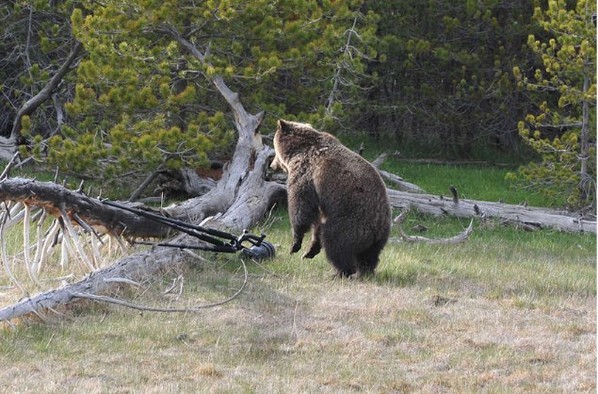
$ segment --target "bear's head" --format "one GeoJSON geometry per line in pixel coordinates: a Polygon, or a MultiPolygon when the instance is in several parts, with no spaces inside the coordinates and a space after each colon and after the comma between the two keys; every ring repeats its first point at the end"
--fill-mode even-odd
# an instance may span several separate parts
{"type": "Polygon", "coordinates": [[[280,119],[277,123],[277,129],[274,138],[275,157],[270,167],[275,170],[280,169],[288,172],[288,165],[290,160],[297,155],[305,155],[312,151],[327,147],[333,144],[339,143],[337,139],[328,133],[320,132],[312,127],[311,124],[288,121],[280,119]]]}

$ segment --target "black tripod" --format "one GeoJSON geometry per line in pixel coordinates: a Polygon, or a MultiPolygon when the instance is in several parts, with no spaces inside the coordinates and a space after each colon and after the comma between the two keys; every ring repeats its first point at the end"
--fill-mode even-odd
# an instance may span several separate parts
{"type": "Polygon", "coordinates": [[[260,260],[271,258],[275,256],[275,248],[271,243],[264,240],[265,234],[258,236],[248,233],[246,229],[239,237],[232,234],[218,230],[203,227],[160,215],[147,211],[129,207],[107,200],[101,200],[104,204],[131,212],[138,215],[165,225],[174,229],[192,236],[206,243],[199,245],[187,245],[157,242],[135,241],[139,244],[146,244],[158,246],[173,247],[184,249],[196,249],[224,253],[235,253],[240,251],[243,255],[253,259],[260,260]],[[242,243],[250,243],[249,248],[242,243]]]}

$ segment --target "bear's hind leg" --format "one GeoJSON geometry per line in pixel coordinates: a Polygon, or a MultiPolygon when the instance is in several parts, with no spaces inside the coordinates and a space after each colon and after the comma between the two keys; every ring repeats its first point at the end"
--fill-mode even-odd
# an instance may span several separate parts
{"type": "Polygon", "coordinates": [[[357,255],[357,276],[361,277],[373,274],[379,262],[379,256],[381,252],[385,245],[386,241],[382,242],[376,242],[368,248],[357,255]]]}
{"type": "Polygon", "coordinates": [[[357,261],[355,256],[351,247],[343,247],[344,245],[334,242],[332,244],[324,239],[324,248],[328,259],[335,268],[337,272],[337,277],[349,277],[353,275],[357,272],[357,261]]]}

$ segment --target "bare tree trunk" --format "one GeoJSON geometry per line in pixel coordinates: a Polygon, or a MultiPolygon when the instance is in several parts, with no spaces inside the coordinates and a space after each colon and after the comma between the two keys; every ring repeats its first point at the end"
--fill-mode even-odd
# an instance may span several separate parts
{"type": "MultiPolygon", "coordinates": [[[[247,112],[241,102],[238,93],[232,91],[220,75],[215,75],[209,79],[229,105],[232,110],[238,135],[238,139],[234,154],[230,162],[225,165],[223,175],[214,189],[202,196],[187,201],[171,210],[171,214],[180,217],[187,215],[191,221],[200,221],[209,216],[221,214],[226,216],[220,221],[225,226],[238,230],[247,228],[265,213],[270,203],[269,198],[263,199],[263,197],[280,195],[283,190],[282,186],[272,182],[266,182],[263,178],[264,172],[267,165],[267,159],[273,152],[263,146],[261,136],[258,130],[264,116],[263,112],[254,115],[247,112]],[[231,212],[227,214],[230,209],[234,208],[231,212]]],[[[168,25],[164,25],[158,30],[169,35],[203,64],[208,65],[205,55],[174,28],[168,25]]]]}
{"type": "Polygon", "coordinates": [[[571,215],[564,211],[507,204],[472,200],[446,198],[425,194],[417,194],[398,191],[388,189],[391,204],[394,208],[407,209],[411,207],[422,213],[440,216],[445,215],[470,218],[470,217],[495,218],[538,228],[551,228],[571,232],[585,232],[596,233],[596,221],[585,220],[571,215]]]}

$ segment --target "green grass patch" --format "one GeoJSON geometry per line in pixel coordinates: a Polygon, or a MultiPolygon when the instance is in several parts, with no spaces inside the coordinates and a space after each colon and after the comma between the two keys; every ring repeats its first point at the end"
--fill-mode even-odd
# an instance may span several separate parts
{"type": "MultiPolygon", "coordinates": [[[[425,290],[456,295],[463,294],[501,299],[516,299],[527,300],[530,305],[556,305],[562,296],[594,297],[596,293],[596,237],[592,234],[578,234],[547,230],[529,232],[518,230],[511,226],[501,224],[497,221],[483,221],[475,219],[473,233],[465,243],[453,245],[439,245],[391,241],[384,250],[374,282],[396,286],[415,286],[425,290]]],[[[277,215],[277,221],[269,228],[268,239],[278,245],[278,258],[271,268],[309,277],[314,270],[319,275],[326,273],[329,268],[324,256],[319,256],[311,262],[303,259],[300,267],[292,267],[287,264],[297,264],[297,259],[287,255],[290,243],[288,219],[282,209],[277,215]]],[[[423,235],[429,238],[446,238],[462,232],[469,225],[469,220],[446,217],[434,217],[410,212],[403,225],[404,231],[413,235],[423,235]],[[427,229],[423,234],[419,232],[423,228],[427,229]]],[[[398,239],[398,231],[394,228],[391,238],[398,239]]]]}
{"type": "Polygon", "coordinates": [[[460,198],[512,204],[527,204],[531,206],[564,206],[564,201],[550,203],[541,195],[537,193],[532,193],[519,187],[512,182],[505,179],[507,173],[514,170],[514,168],[476,165],[426,164],[419,164],[389,160],[382,168],[392,173],[398,174],[407,181],[418,185],[428,194],[448,196],[453,197],[449,189],[452,185],[457,189],[460,198]]]}

